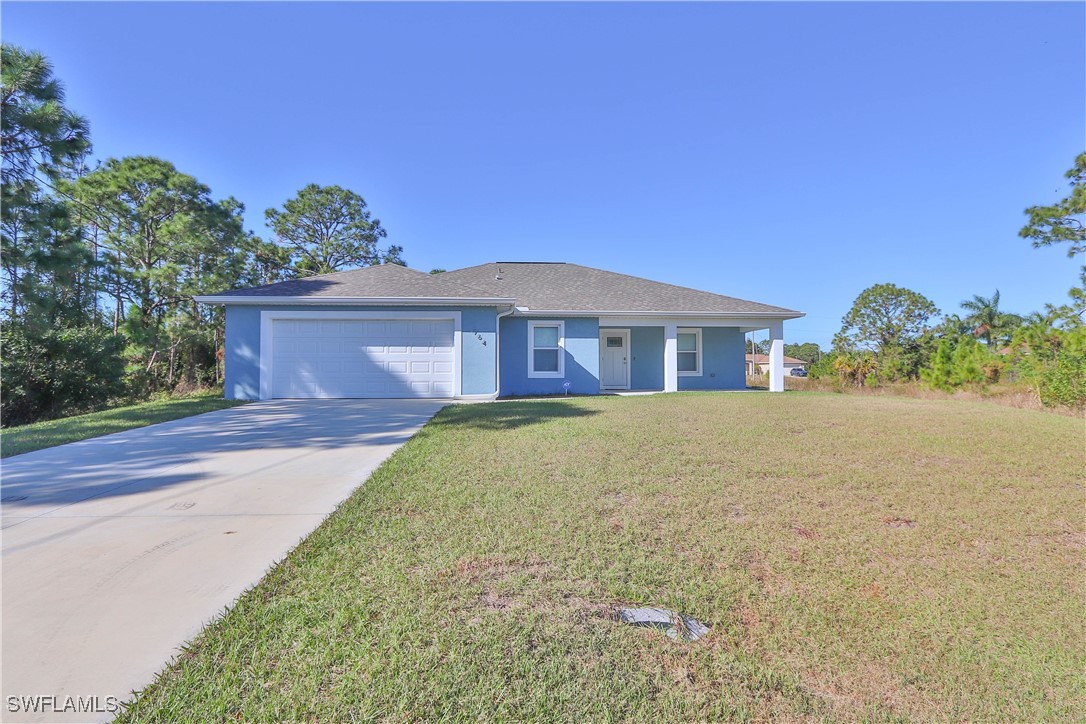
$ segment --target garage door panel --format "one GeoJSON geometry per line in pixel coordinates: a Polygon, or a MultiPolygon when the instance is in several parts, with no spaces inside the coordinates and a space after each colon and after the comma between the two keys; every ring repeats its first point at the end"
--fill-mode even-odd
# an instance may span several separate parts
{"type": "Polygon", "coordinates": [[[272,322],[272,397],[451,397],[454,393],[454,330],[451,320],[363,320],[289,319],[272,322]]]}
{"type": "Polygon", "coordinates": [[[434,330],[431,334],[432,344],[437,347],[443,347],[451,349],[453,346],[453,335],[452,330],[434,330]]]}
{"type": "Polygon", "coordinates": [[[403,397],[408,396],[409,389],[406,385],[385,380],[373,380],[366,382],[366,392],[368,396],[391,396],[403,397]]]}
{"type": "Polygon", "coordinates": [[[293,353],[297,348],[297,342],[289,339],[278,339],[278,338],[273,341],[273,354],[278,355],[286,353],[293,353]]]}

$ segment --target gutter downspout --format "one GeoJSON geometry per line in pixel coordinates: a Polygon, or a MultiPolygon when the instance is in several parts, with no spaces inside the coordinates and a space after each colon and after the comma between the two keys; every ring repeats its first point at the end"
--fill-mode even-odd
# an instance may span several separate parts
{"type": "Polygon", "coordinates": [[[501,357],[500,349],[501,345],[500,338],[500,322],[503,317],[510,315],[517,310],[514,304],[508,311],[497,314],[496,318],[495,341],[495,354],[496,358],[495,377],[496,388],[493,399],[497,399],[500,395],[500,371],[501,357]]]}

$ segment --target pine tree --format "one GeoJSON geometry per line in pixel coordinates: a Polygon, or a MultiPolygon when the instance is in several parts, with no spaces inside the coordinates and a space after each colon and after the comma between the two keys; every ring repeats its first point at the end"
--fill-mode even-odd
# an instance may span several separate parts
{"type": "Polygon", "coordinates": [[[953,382],[955,367],[953,346],[949,339],[945,338],[940,341],[928,367],[920,370],[921,379],[933,388],[950,392],[953,388],[953,382]]]}
{"type": "Polygon", "coordinates": [[[151,156],[107,160],[102,166],[78,179],[67,189],[82,206],[98,210],[92,221],[106,260],[110,294],[115,295],[117,324],[128,340],[127,355],[133,362],[128,371],[142,390],[153,390],[176,384],[180,372],[189,384],[197,384],[197,368],[215,369],[214,340],[222,322],[222,309],[212,309],[193,303],[192,296],[228,289],[244,277],[258,241],[244,231],[241,220],[242,204],[231,198],[215,202],[208,187],[163,160],[151,156]]]}
{"type": "Polygon", "coordinates": [[[287,252],[288,265],[283,271],[286,276],[309,276],[330,273],[345,269],[388,263],[403,264],[402,247],[391,245],[383,249],[377,245],[387,234],[380,221],[372,217],[362,196],[338,186],[322,186],[310,184],[300,190],[295,197],[285,202],[282,209],[268,208],[265,213],[266,222],[274,230],[277,244],[287,252]]]}
{"type": "Polygon", "coordinates": [[[0,228],[0,252],[4,281],[3,301],[9,324],[20,320],[36,328],[62,322],[73,324],[87,323],[86,308],[94,293],[83,284],[91,262],[67,203],[50,195],[50,187],[71,175],[90,149],[86,120],[65,107],[63,86],[53,76],[51,64],[41,55],[5,43],[0,50],[2,57],[0,103],[0,228]]]}
{"type": "Polygon", "coordinates": [[[953,356],[953,373],[951,381],[954,386],[959,386],[971,384],[982,384],[985,380],[985,375],[980,359],[982,348],[977,342],[966,337],[962,337],[959,341],[953,356]]]}

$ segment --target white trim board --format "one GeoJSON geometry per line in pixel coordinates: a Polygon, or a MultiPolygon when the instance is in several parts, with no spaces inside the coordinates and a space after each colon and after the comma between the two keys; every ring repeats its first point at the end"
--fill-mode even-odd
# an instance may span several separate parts
{"type": "Polygon", "coordinates": [[[558,320],[529,320],[527,336],[527,378],[532,379],[551,379],[564,377],[565,338],[564,329],[564,321],[558,320]],[[538,327],[557,327],[559,332],[558,349],[558,372],[538,372],[534,370],[534,330],[538,327]]]}
{"type": "Polygon", "coordinates": [[[806,313],[791,311],[756,313],[740,313],[656,311],[608,310],[539,310],[522,307],[516,307],[517,314],[521,316],[537,316],[560,317],[565,316],[586,317],[613,317],[623,319],[652,318],[658,320],[663,319],[686,320],[689,325],[691,319],[711,319],[732,320],[730,326],[734,326],[743,320],[758,319],[780,321],[804,317],[806,313]]]}
{"type": "Polygon", "coordinates": [[[265,306],[282,305],[357,305],[420,306],[511,306],[515,300],[508,298],[479,298],[401,297],[329,297],[309,296],[297,297],[277,296],[205,295],[192,297],[195,301],[207,304],[261,305],[265,306]]]}
{"type": "Polygon", "coordinates": [[[460,311],[438,312],[420,311],[416,312],[398,311],[356,311],[263,310],[261,314],[260,327],[260,368],[259,399],[263,400],[272,399],[273,322],[277,320],[294,319],[376,320],[381,319],[416,320],[451,320],[453,324],[453,354],[454,370],[453,375],[454,397],[460,398],[462,394],[462,372],[461,315],[460,311]]]}
{"type": "MultiPolygon", "coordinates": [[[[703,350],[702,327],[686,328],[681,327],[677,329],[677,335],[688,334],[694,334],[696,337],[695,347],[696,355],[696,370],[690,371],[677,370],[677,377],[699,377],[703,376],[703,350]]],[[[676,348],[676,355],[683,353],[676,348]]]]}
{"type": "Polygon", "coordinates": [[[599,323],[600,327],[625,327],[644,326],[663,327],[669,324],[685,327],[717,327],[744,328],[748,331],[766,329],[783,321],[779,318],[771,317],[760,318],[756,317],[696,317],[692,316],[652,317],[641,316],[615,317],[599,316],[599,323]]]}

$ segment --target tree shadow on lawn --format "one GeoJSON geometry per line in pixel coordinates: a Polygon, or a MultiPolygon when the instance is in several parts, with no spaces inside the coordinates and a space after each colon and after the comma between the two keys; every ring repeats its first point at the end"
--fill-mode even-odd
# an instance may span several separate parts
{"type": "Polygon", "coordinates": [[[431,422],[431,427],[439,428],[452,426],[492,431],[503,430],[511,430],[562,419],[569,419],[597,415],[597,411],[574,405],[568,400],[560,399],[501,401],[486,404],[458,405],[448,407],[431,422]]]}
{"type": "MultiPolygon", "coordinates": [[[[216,459],[224,453],[266,454],[266,460],[254,465],[252,458],[240,468],[254,475],[263,465],[273,469],[317,451],[356,446],[404,444],[442,403],[428,400],[383,401],[377,400],[275,400],[240,406],[9,457],[0,462],[0,487],[5,519],[38,515],[47,507],[63,506],[88,500],[125,496],[174,488],[197,491],[204,485],[232,485],[231,463],[216,459]]],[[[510,430],[558,419],[568,419],[596,414],[564,400],[535,400],[447,406],[430,424],[440,429],[450,426],[479,430],[510,430]]],[[[315,458],[313,475],[320,475],[319,458],[315,458]]]]}
{"type": "MultiPolygon", "coordinates": [[[[268,454],[264,464],[275,468],[318,451],[365,445],[403,444],[440,404],[426,400],[411,400],[396,404],[371,400],[276,400],[229,408],[9,457],[0,462],[0,494],[4,499],[5,519],[31,507],[68,505],[93,498],[114,497],[208,482],[209,469],[217,469],[219,484],[231,484],[230,462],[215,462],[223,454],[268,454]]],[[[238,469],[251,471],[262,466],[250,460],[238,469]]],[[[317,457],[313,474],[321,475],[317,457]]]]}

